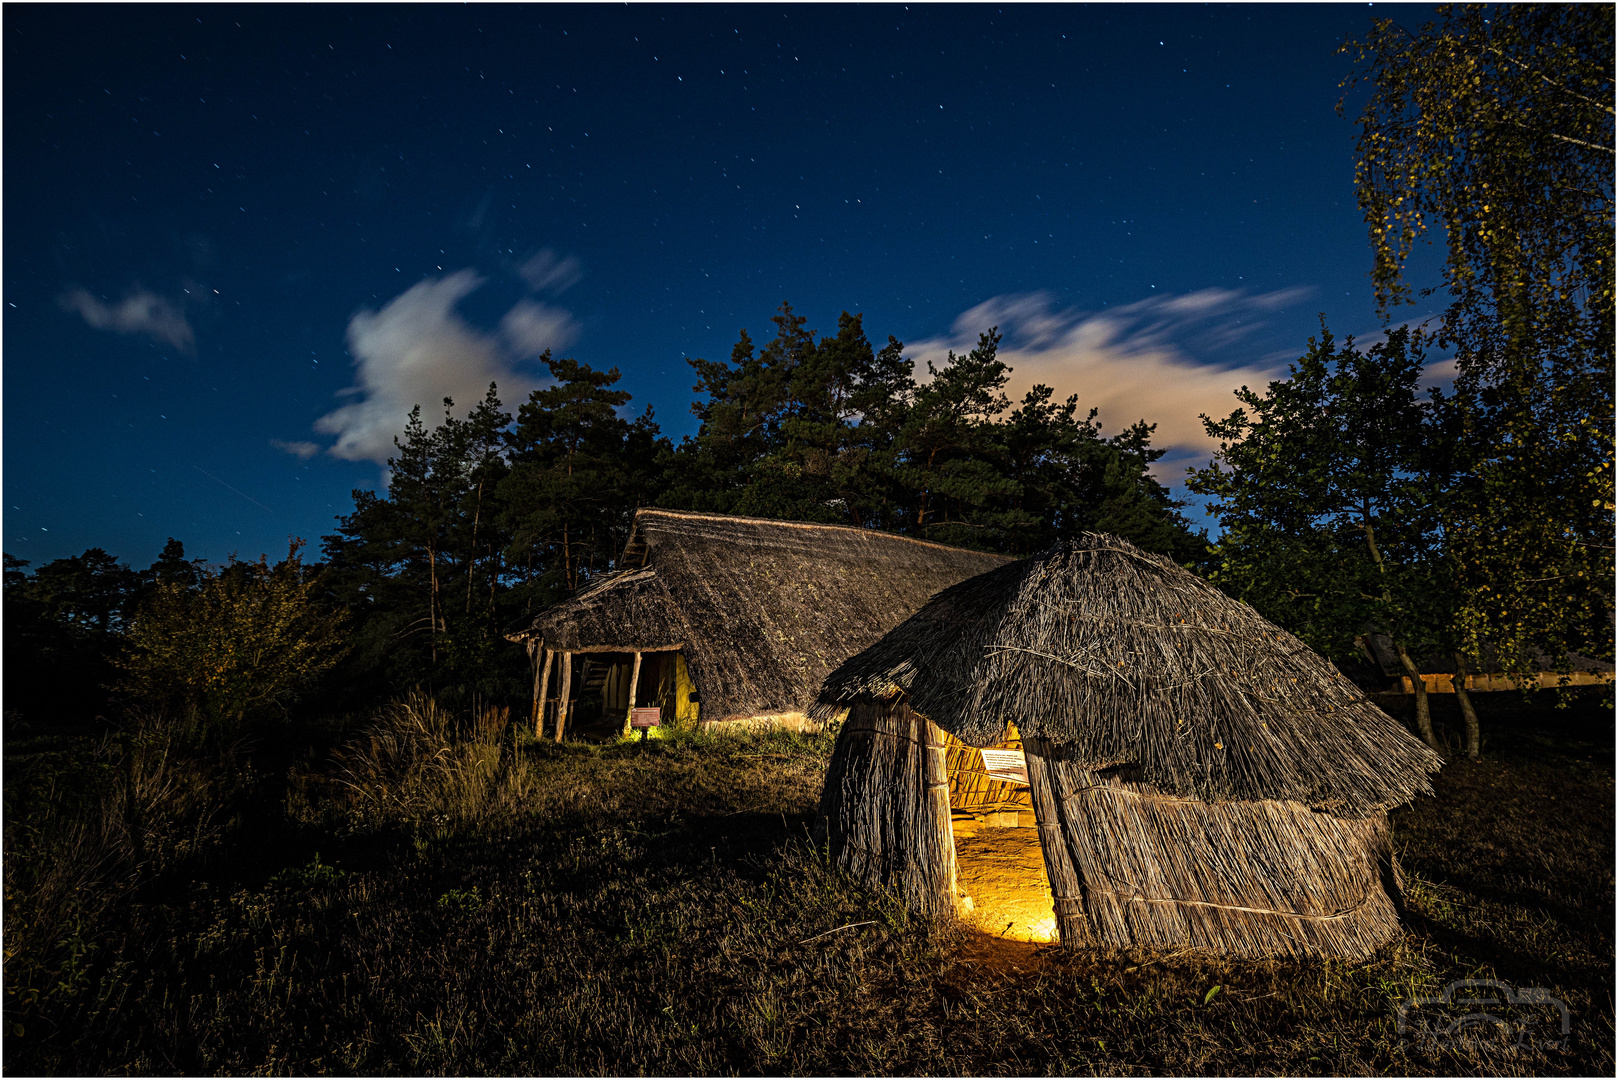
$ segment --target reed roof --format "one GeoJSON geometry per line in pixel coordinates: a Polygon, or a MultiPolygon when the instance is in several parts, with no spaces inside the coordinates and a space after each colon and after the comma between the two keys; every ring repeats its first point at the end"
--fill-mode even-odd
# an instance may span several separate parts
{"type": "Polygon", "coordinates": [[[844,662],[827,678],[812,714],[826,717],[861,699],[882,700],[903,692],[909,706],[963,741],[979,747],[1000,741],[1010,720],[1024,735],[1062,745],[1063,757],[1090,770],[1120,768],[1121,775],[1173,795],[1209,801],[1277,799],[1349,816],[1367,815],[1429,792],[1428,776],[1442,760],[1375,705],[1331,664],[1247,606],[1161,556],[1151,555],[1116,537],[1090,532],[1032,558],[989,571],[944,591],[875,644],[844,662]]]}
{"type": "Polygon", "coordinates": [[[638,510],[618,573],[591,584],[567,600],[539,614],[530,625],[509,635],[514,641],[541,639],[546,647],[568,651],[682,649],[706,718],[803,710],[813,700],[820,683],[834,666],[877,640],[942,589],[1010,561],[1006,557],[857,528],[655,509],[638,510]]]}

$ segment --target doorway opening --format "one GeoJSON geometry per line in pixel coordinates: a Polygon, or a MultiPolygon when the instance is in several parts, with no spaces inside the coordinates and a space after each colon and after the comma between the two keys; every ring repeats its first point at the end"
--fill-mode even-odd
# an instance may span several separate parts
{"type": "Polygon", "coordinates": [[[985,933],[1011,940],[1043,943],[1057,940],[1053,902],[1025,770],[1018,774],[1016,764],[1023,756],[1020,735],[1008,724],[1007,740],[981,751],[943,732],[950,792],[951,824],[956,856],[957,891],[963,896],[963,917],[985,933]]]}

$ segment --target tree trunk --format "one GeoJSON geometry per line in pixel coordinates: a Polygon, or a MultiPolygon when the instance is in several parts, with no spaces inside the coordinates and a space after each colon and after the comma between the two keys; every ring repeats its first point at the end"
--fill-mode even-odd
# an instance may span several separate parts
{"type": "Polygon", "coordinates": [[[428,549],[430,568],[430,592],[429,596],[430,608],[430,641],[432,662],[436,667],[436,637],[438,630],[438,580],[436,570],[436,547],[430,543],[428,549]]]}
{"type": "Polygon", "coordinates": [[[473,587],[473,572],[476,560],[476,548],[477,536],[481,513],[481,498],[485,479],[480,478],[478,487],[471,541],[468,559],[467,584],[467,591],[465,607],[465,613],[469,616],[473,587]]]}
{"type": "Polygon", "coordinates": [[[1395,646],[1402,666],[1411,682],[1415,700],[1416,721],[1418,732],[1425,743],[1435,751],[1440,750],[1432,725],[1427,690],[1418,668],[1402,642],[1395,640],[1395,646]]]}
{"type": "MultiPolygon", "coordinates": [[[[1395,637],[1394,642],[1401,664],[1412,683],[1418,732],[1425,743],[1436,752],[1440,750],[1433,729],[1425,684],[1418,669],[1402,641],[1395,637]]],[[[1375,539],[1374,529],[1371,522],[1370,508],[1368,504],[1362,506],[1362,526],[1374,564],[1383,580],[1383,600],[1392,607],[1391,593],[1387,585],[1387,570],[1375,539]]]]}
{"type": "Polygon", "coordinates": [[[564,521],[562,529],[564,572],[570,591],[576,590],[576,581],[571,559],[568,524],[564,521]]]}
{"type": "Polygon", "coordinates": [[[555,727],[554,742],[562,742],[570,705],[572,653],[561,652],[561,683],[555,727]]]}
{"type": "Polygon", "coordinates": [[[1474,761],[1478,759],[1480,751],[1480,728],[1478,718],[1465,685],[1469,674],[1469,665],[1464,655],[1458,651],[1455,655],[1457,671],[1451,680],[1463,718],[1465,729],[1465,752],[1468,759],[1474,761]]]}

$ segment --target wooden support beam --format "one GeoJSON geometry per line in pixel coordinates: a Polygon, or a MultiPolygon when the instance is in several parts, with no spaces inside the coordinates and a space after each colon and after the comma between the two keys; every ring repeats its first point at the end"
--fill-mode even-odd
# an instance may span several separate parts
{"type": "Polygon", "coordinates": [[[642,659],[642,654],[639,650],[633,653],[633,661],[629,680],[628,699],[626,713],[622,733],[625,738],[629,737],[632,733],[631,721],[636,701],[636,696],[642,659]]]}
{"type": "Polygon", "coordinates": [[[546,697],[554,651],[548,648],[542,648],[542,660],[536,667],[535,706],[534,710],[535,732],[536,739],[544,739],[546,697]]]}
{"type": "Polygon", "coordinates": [[[570,706],[572,653],[564,651],[560,653],[561,661],[561,684],[555,728],[555,741],[560,743],[563,739],[570,706]]]}
{"type": "Polygon", "coordinates": [[[937,884],[946,899],[946,910],[959,910],[958,869],[953,832],[947,763],[947,752],[942,731],[929,719],[906,709],[913,721],[915,734],[924,740],[925,749],[923,755],[925,814],[919,827],[930,833],[930,846],[942,863],[937,872],[937,884]]]}

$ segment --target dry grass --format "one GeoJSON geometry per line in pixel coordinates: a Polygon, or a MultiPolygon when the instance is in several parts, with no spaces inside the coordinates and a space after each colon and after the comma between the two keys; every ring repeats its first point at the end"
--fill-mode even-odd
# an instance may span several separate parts
{"type": "Polygon", "coordinates": [[[830,747],[826,736],[705,734],[600,748],[483,736],[420,716],[387,720],[398,741],[413,723],[423,733],[408,756],[381,739],[374,754],[355,743],[317,771],[377,791],[336,799],[332,782],[303,781],[254,842],[225,845],[207,866],[178,867],[165,885],[143,888],[106,923],[76,988],[11,1012],[27,1033],[6,1038],[7,1069],[27,1073],[983,1074],[1140,1073],[1613,1073],[1613,883],[1611,714],[1595,751],[1547,749],[1448,768],[1435,779],[1437,794],[1394,816],[1394,836],[1410,876],[1409,932],[1367,964],[1229,963],[1158,954],[1081,954],[982,937],[961,927],[913,920],[893,901],[852,888],[805,840],[830,747]],[[1490,978],[1547,989],[1573,1009],[1571,1045],[1511,1050],[1482,1040],[1438,1045],[1395,1032],[1395,1003],[1462,978],[1490,978]]]}

